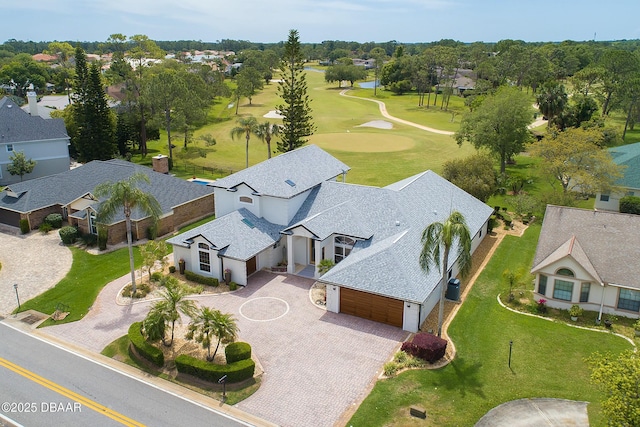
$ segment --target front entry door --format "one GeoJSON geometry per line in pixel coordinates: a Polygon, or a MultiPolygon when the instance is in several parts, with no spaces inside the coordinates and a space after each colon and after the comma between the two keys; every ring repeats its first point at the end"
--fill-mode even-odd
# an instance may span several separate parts
{"type": "Polygon", "coordinates": [[[310,242],[309,247],[310,254],[309,257],[309,264],[314,265],[315,265],[316,262],[315,257],[315,246],[316,242],[314,239],[310,239],[309,242],[310,242]]]}

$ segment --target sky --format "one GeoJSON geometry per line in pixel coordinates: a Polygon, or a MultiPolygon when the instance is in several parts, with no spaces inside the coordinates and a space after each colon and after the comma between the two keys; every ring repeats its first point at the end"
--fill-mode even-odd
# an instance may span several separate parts
{"type": "Polygon", "coordinates": [[[394,40],[401,43],[426,42],[448,39],[470,42],[478,41],[493,42],[505,39],[518,39],[526,41],[601,40],[640,39],[640,0],[399,0],[60,0],[0,0],[2,23],[0,27],[0,43],[10,39],[29,41],[105,41],[111,34],[120,33],[126,35],[143,34],[154,40],[197,40],[213,42],[224,39],[271,43],[286,40],[290,29],[297,29],[302,43],[317,43],[327,40],[384,42],[394,40]]]}

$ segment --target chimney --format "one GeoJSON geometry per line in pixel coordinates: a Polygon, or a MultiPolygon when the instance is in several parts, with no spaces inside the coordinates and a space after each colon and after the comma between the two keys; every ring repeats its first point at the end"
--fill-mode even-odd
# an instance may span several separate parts
{"type": "Polygon", "coordinates": [[[29,91],[27,94],[28,101],[29,107],[29,111],[31,116],[39,116],[38,112],[37,97],[35,91],[29,91]]]}
{"type": "Polygon", "coordinates": [[[169,164],[168,157],[165,155],[159,154],[161,155],[154,156],[152,159],[152,169],[157,172],[165,174],[169,174],[169,164]]]}

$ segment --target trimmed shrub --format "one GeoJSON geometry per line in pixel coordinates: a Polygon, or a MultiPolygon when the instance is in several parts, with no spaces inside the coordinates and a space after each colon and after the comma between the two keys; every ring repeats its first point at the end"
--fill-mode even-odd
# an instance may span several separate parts
{"type": "Polygon", "coordinates": [[[231,281],[228,286],[230,291],[234,291],[237,290],[238,286],[239,285],[235,282],[231,281]]]}
{"type": "Polygon", "coordinates": [[[243,360],[250,359],[251,357],[251,347],[248,343],[244,342],[235,342],[231,343],[225,347],[225,355],[227,363],[228,364],[243,360]]]}
{"type": "Polygon", "coordinates": [[[169,266],[169,272],[171,273],[175,273],[176,269],[176,267],[174,266],[169,266]]]}
{"type": "Polygon", "coordinates": [[[92,234],[85,234],[81,236],[82,240],[87,247],[92,247],[96,246],[97,242],[98,239],[96,235],[92,234]]]}
{"type": "Polygon", "coordinates": [[[157,224],[153,224],[155,225],[152,225],[146,229],[146,236],[148,240],[155,240],[157,236],[158,227],[157,224]]]}
{"type": "Polygon", "coordinates": [[[108,231],[107,227],[102,225],[98,225],[97,230],[98,233],[97,238],[98,248],[102,251],[107,249],[108,235],[108,231]]]}
{"type": "Polygon", "coordinates": [[[63,243],[66,244],[73,244],[77,238],[78,236],[78,231],[75,227],[69,226],[64,226],[66,227],[62,227],[59,231],[59,234],[63,243]]]}
{"type": "Polygon", "coordinates": [[[620,199],[619,206],[619,211],[622,213],[628,213],[638,215],[640,215],[640,197],[634,196],[625,196],[620,199]]]}
{"type": "Polygon", "coordinates": [[[48,234],[53,228],[50,223],[44,222],[39,226],[39,231],[43,234],[48,234]]]}
{"type": "Polygon", "coordinates": [[[216,278],[203,276],[192,272],[188,270],[185,273],[185,279],[198,283],[215,287],[219,286],[219,280],[216,278]]]}
{"type": "Polygon", "coordinates": [[[433,363],[444,357],[446,351],[447,341],[435,335],[424,333],[416,334],[412,342],[404,342],[402,345],[401,350],[415,357],[425,360],[430,363],[433,363]]]}
{"type": "Polygon", "coordinates": [[[62,227],[62,223],[63,219],[61,214],[55,213],[53,213],[46,216],[44,222],[48,224],[53,228],[58,229],[62,227]]]}
{"type": "Polygon", "coordinates": [[[255,362],[251,359],[247,359],[235,362],[231,364],[223,365],[214,364],[188,355],[181,354],[175,358],[175,364],[178,372],[195,376],[201,379],[216,383],[225,375],[227,375],[226,383],[236,383],[253,377],[255,369],[255,362]]]}
{"type": "Polygon", "coordinates": [[[29,221],[26,219],[21,219],[19,223],[19,226],[22,234],[26,234],[30,232],[29,221]]]}
{"type": "Polygon", "coordinates": [[[162,278],[163,276],[161,272],[155,272],[151,274],[150,279],[153,282],[159,282],[162,278]]]}
{"type": "Polygon", "coordinates": [[[131,343],[139,355],[147,360],[160,367],[164,365],[164,356],[162,351],[148,342],[142,333],[142,322],[135,322],[130,327],[128,331],[128,336],[131,343]]]}

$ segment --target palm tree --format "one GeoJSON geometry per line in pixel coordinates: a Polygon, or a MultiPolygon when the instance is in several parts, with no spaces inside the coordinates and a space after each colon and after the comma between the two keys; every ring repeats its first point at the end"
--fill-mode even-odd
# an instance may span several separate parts
{"type": "Polygon", "coordinates": [[[279,135],[281,129],[280,125],[275,124],[265,121],[265,122],[258,124],[255,131],[255,134],[261,141],[266,142],[267,146],[268,154],[268,158],[271,158],[271,148],[270,144],[273,136],[279,135]]]}
{"type": "Polygon", "coordinates": [[[471,236],[464,217],[460,212],[453,211],[444,223],[439,222],[435,222],[431,224],[423,231],[421,240],[423,247],[419,259],[420,267],[428,274],[432,266],[439,268],[442,262],[441,297],[440,295],[438,322],[438,336],[441,336],[442,332],[445,292],[447,286],[449,253],[455,243],[457,250],[457,259],[461,275],[466,276],[471,268],[471,236]]]}
{"type": "Polygon", "coordinates": [[[538,107],[542,114],[548,119],[547,125],[549,129],[556,118],[556,117],[560,115],[566,106],[568,100],[568,96],[563,85],[555,82],[550,82],[543,85],[540,92],[536,97],[536,102],[538,103],[538,107]]]}
{"type": "Polygon", "coordinates": [[[231,131],[231,137],[235,140],[238,136],[244,135],[246,140],[246,167],[249,168],[249,163],[248,159],[249,155],[249,146],[250,134],[252,133],[256,134],[258,123],[255,117],[252,116],[244,118],[240,118],[237,120],[238,126],[234,127],[231,131]]]}
{"type": "Polygon", "coordinates": [[[167,281],[165,287],[160,293],[161,300],[155,303],[149,312],[144,322],[147,333],[151,338],[151,331],[162,331],[163,333],[159,335],[164,345],[168,347],[172,345],[174,338],[174,329],[176,321],[181,321],[180,313],[192,317],[196,310],[195,303],[190,300],[186,300],[187,293],[185,289],[177,283],[177,279],[167,281]],[[171,323],[171,336],[168,343],[164,333],[165,328],[156,326],[156,322],[162,324],[171,323]],[[147,323],[149,326],[149,330],[147,330],[147,323]],[[146,323],[148,318],[150,322],[146,323]]]}
{"type": "Polygon", "coordinates": [[[185,337],[190,340],[193,339],[202,344],[203,348],[207,348],[207,361],[213,361],[217,352],[220,342],[223,341],[227,342],[235,340],[238,330],[234,319],[228,314],[224,314],[217,310],[202,306],[200,310],[189,324],[189,331],[185,337]],[[212,356],[211,352],[211,343],[214,336],[218,337],[218,343],[212,356]]]}
{"type": "Polygon", "coordinates": [[[150,183],[149,177],[143,173],[137,172],[126,179],[115,182],[108,181],[98,185],[94,191],[94,195],[99,199],[106,198],[100,204],[97,214],[97,222],[104,224],[113,219],[118,211],[122,208],[125,218],[126,230],[130,264],[132,291],[132,297],[134,297],[136,290],[134,261],[132,244],[131,223],[131,214],[135,208],[152,219],[153,226],[157,222],[162,212],[160,205],[154,196],[144,191],[137,186],[140,182],[150,183]]]}

